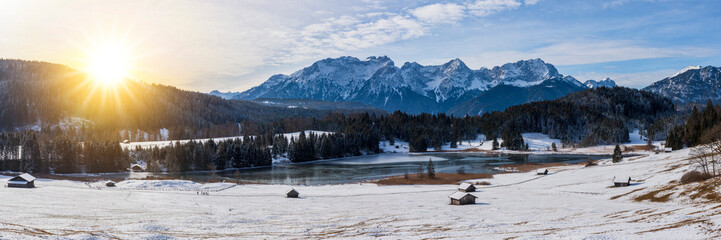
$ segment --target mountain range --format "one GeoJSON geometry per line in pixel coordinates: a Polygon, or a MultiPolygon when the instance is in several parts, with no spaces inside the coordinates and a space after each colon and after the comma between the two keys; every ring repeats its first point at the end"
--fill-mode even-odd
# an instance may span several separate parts
{"type": "Polygon", "coordinates": [[[289,75],[274,75],[261,85],[234,96],[234,99],[252,100],[257,98],[300,99],[310,99],[328,101],[354,101],[363,103],[389,111],[401,110],[411,113],[438,113],[445,112],[457,105],[472,99],[500,85],[522,88],[539,85],[547,80],[554,79],[571,83],[572,86],[584,86],[573,77],[560,75],[555,67],[539,59],[520,61],[491,68],[471,69],[460,59],[454,59],[442,65],[424,66],[414,62],[407,62],[398,68],[389,57],[370,57],[364,60],[353,57],[330,58],[322,60],[289,75]]]}
{"type": "MultiPolygon", "coordinates": [[[[447,113],[457,115],[479,115],[486,112],[502,110],[510,106],[537,101],[557,99],[570,93],[592,88],[605,87],[609,88],[616,87],[616,82],[608,78],[601,80],[588,80],[582,83],[573,77],[561,75],[554,66],[539,59],[523,60],[490,68],[470,69],[461,59],[454,59],[444,64],[426,66],[413,62],[407,62],[398,68],[389,57],[370,57],[364,60],[349,56],[336,58],[329,58],[318,61],[307,67],[288,75],[279,74],[271,77],[263,83],[246,91],[233,95],[231,99],[250,100],[261,98],[274,99],[309,99],[333,102],[353,101],[376,107],[391,112],[397,110],[413,113],[447,113]]],[[[685,68],[673,76],[665,78],[642,89],[672,99],[676,104],[703,103],[709,100],[721,103],[721,67],[703,66],[685,68]]]]}
{"type": "MultiPolygon", "coordinates": [[[[415,62],[407,62],[398,68],[391,59],[385,56],[379,57],[370,57],[364,60],[348,56],[337,58],[329,58],[318,61],[307,67],[288,75],[279,74],[271,77],[262,84],[232,97],[233,99],[250,100],[261,98],[280,99],[309,99],[335,102],[340,101],[352,101],[359,102],[388,111],[400,110],[411,113],[442,113],[446,112],[458,115],[473,115],[496,110],[502,110],[509,106],[535,101],[555,99],[576,91],[589,88],[571,76],[564,76],[552,65],[540,59],[523,60],[490,68],[470,69],[461,59],[454,59],[444,64],[425,66],[415,62]]],[[[600,82],[586,83],[594,86],[615,86],[615,82],[608,79],[600,82]]]]}

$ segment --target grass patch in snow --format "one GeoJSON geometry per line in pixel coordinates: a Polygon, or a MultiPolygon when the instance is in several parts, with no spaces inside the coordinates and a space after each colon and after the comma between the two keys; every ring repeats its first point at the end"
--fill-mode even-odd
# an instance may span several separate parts
{"type": "Polygon", "coordinates": [[[540,168],[560,166],[567,166],[572,164],[564,163],[525,163],[523,164],[504,164],[497,167],[494,169],[502,170],[506,172],[529,172],[534,171],[540,168]]]}
{"type": "Polygon", "coordinates": [[[453,173],[436,173],[434,178],[430,178],[425,174],[423,174],[423,177],[419,177],[417,173],[408,173],[407,178],[403,175],[385,178],[375,181],[376,184],[381,185],[402,185],[425,184],[429,185],[440,184],[456,184],[462,181],[473,179],[478,179],[493,178],[493,174],[489,173],[467,173],[463,174],[453,173]]]}
{"type": "Polygon", "coordinates": [[[613,200],[617,199],[621,197],[629,195],[635,192],[641,191],[642,190],[646,188],[638,188],[640,189],[636,189],[632,191],[622,194],[611,197],[610,199],[613,200]]]}
{"type": "Polygon", "coordinates": [[[663,193],[670,190],[671,190],[675,188],[675,186],[671,185],[673,186],[669,186],[656,190],[637,196],[633,198],[633,200],[638,201],[644,201],[648,200],[652,202],[667,202],[669,201],[671,196],[675,192],[667,193],[663,193]]]}

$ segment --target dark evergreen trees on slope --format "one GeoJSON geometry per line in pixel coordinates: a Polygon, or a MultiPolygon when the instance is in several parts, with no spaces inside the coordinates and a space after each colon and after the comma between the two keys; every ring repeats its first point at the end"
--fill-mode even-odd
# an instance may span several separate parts
{"type": "Polygon", "coordinates": [[[708,101],[702,113],[695,105],[685,123],[674,127],[670,131],[666,139],[666,147],[669,147],[675,150],[683,148],[685,146],[692,147],[701,144],[705,144],[721,140],[721,106],[717,105],[713,105],[711,101],[708,101]]]}
{"type": "Polygon", "coordinates": [[[428,148],[428,145],[426,140],[424,136],[415,136],[411,138],[409,142],[409,151],[412,152],[426,152],[428,148]]]}
{"type": "Polygon", "coordinates": [[[488,136],[496,135],[509,124],[523,132],[538,132],[547,134],[552,138],[564,139],[566,142],[577,143],[584,145],[608,144],[628,141],[628,129],[639,128],[652,123],[657,118],[667,116],[675,113],[674,106],[670,100],[654,94],[633,89],[616,87],[614,88],[598,88],[570,94],[557,100],[537,102],[511,107],[502,112],[496,112],[485,114],[480,119],[482,132],[488,136]]]}
{"type": "Polygon", "coordinates": [[[509,150],[525,150],[525,146],[523,138],[521,133],[517,128],[509,127],[511,126],[506,126],[501,135],[503,142],[501,146],[505,147],[509,150]]]}

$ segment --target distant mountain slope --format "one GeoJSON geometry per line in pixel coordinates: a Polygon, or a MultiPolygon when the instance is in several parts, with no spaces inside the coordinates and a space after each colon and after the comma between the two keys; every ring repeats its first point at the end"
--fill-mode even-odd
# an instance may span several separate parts
{"type": "Polygon", "coordinates": [[[252,101],[263,105],[270,106],[288,108],[317,109],[315,110],[341,110],[365,112],[381,114],[385,114],[386,112],[382,110],[366,104],[355,102],[333,102],[305,99],[280,99],[260,98],[252,101]]]}
{"type": "Polygon", "coordinates": [[[589,88],[606,87],[610,88],[615,87],[618,85],[614,81],[609,78],[605,78],[605,79],[600,81],[592,80],[588,80],[583,84],[589,88]]]}
{"type": "Polygon", "coordinates": [[[674,102],[683,104],[688,103],[704,103],[710,100],[717,102],[721,102],[721,68],[711,66],[699,67],[689,67],[681,71],[675,75],[658,81],[643,89],[647,91],[659,94],[666,97],[671,98],[674,102]]]}
{"type": "Polygon", "coordinates": [[[555,100],[534,102],[510,107],[503,111],[487,113],[481,116],[481,128],[486,129],[485,134],[499,136],[502,130],[507,128],[514,129],[524,132],[538,132],[546,134],[553,138],[562,139],[567,142],[578,143],[584,146],[603,144],[623,143],[629,141],[629,132],[634,129],[650,125],[660,118],[675,114],[674,106],[670,99],[648,92],[640,90],[620,87],[612,88],[596,88],[572,93],[555,100]]]}
{"type": "Polygon", "coordinates": [[[401,110],[411,113],[418,113],[422,112],[435,113],[443,112],[460,103],[475,97],[485,91],[501,84],[519,87],[528,87],[537,85],[549,79],[563,77],[554,66],[539,59],[525,60],[494,67],[490,69],[484,68],[473,70],[469,68],[460,59],[454,59],[442,65],[424,66],[417,63],[406,63],[397,68],[391,58],[385,57],[372,57],[362,60],[352,57],[328,58],[315,63],[290,75],[274,75],[262,84],[235,96],[234,98],[248,100],[261,98],[298,99],[310,99],[328,101],[357,101],[389,111],[401,110]]]}
{"type": "Polygon", "coordinates": [[[566,96],[571,93],[587,89],[587,88],[570,77],[564,79],[556,78],[547,80],[539,84],[528,87],[520,87],[502,84],[488,90],[476,97],[463,103],[459,104],[447,111],[448,114],[452,114],[456,116],[473,115],[480,115],[486,112],[497,111],[502,111],[511,106],[527,103],[546,100],[551,100],[566,96]]]}
{"type": "Polygon", "coordinates": [[[330,110],[298,109],[267,106],[253,102],[237,100],[226,100],[213,96],[196,92],[185,91],[172,87],[154,84],[149,84],[128,80],[123,87],[105,90],[91,82],[84,73],[58,64],[17,60],[0,60],[0,131],[14,129],[31,125],[43,128],[54,125],[69,118],[75,117],[88,120],[97,128],[116,129],[120,128],[141,129],[156,129],[180,126],[193,127],[207,127],[217,124],[241,122],[245,120],[264,121],[301,117],[322,117],[334,111],[347,112],[343,110],[330,110]]]}
{"type": "Polygon", "coordinates": [[[232,97],[238,94],[240,94],[240,92],[221,92],[217,90],[214,90],[209,93],[211,95],[220,97],[227,100],[228,99],[232,99],[232,97]]]}

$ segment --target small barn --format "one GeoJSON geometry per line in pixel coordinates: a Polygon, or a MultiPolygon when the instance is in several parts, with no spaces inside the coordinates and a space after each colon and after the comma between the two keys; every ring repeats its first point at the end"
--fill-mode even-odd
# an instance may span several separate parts
{"type": "Polygon", "coordinates": [[[475,204],[475,201],[477,197],[469,193],[463,192],[457,192],[449,196],[452,205],[460,205],[475,204]]]}
{"type": "Polygon", "coordinates": [[[298,198],[299,196],[299,192],[292,188],[286,192],[286,197],[289,198],[298,198]]]}
{"type": "Polygon", "coordinates": [[[116,187],[116,183],[113,181],[108,181],[105,183],[106,187],[116,187]]]}
{"type": "Polygon", "coordinates": [[[131,167],[131,170],[134,172],[143,172],[144,170],[141,166],[137,164],[133,164],[131,167]]]}
{"type": "Polygon", "coordinates": [[[613,181],[615,187],[623,187],[630,186],[631,177],[629,176],[614,176],[613,181]]]}
{"type": "Polygon", "coordinates": [[[542,169],[537,169],[536,173],[538,174],[536,175],[547,175],[549,173],[548,169],[544,168],[540,168],[542,169]]]}
{"type": "Polygon", "coordinates": [[[34,188],[34,181],[36,178],[28,173],[24,173],[8,180],[7,185],[7,187],[26,188],[34,188]]]}
{"type": "Polygon", "coordinates": [[[668,147],[664,149],[664,152],[669,153],[673,151],[673,149],[672,148],[668,148],[668,147]]]}
{"type": "Polygon", "coordinates": [[[474,192],[476,191],[476,187],[473,184],[465,182],[463,183],[461,183],[458,187],[458,191],[463,192],[474,192]]]}

